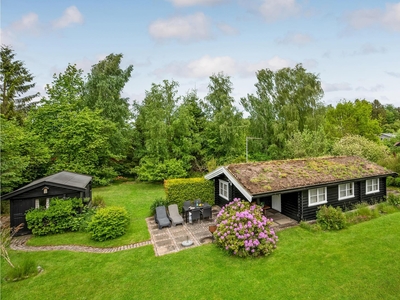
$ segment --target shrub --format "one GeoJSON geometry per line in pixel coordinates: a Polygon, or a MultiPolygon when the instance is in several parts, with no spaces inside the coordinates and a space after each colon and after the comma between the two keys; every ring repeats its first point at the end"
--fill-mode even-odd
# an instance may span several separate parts
{"type": "Polygon", "coordinates": [[[107,206],[105,204],[104,197],[100,195],[95,195],[92,200],[92,206],[99,207],[103,207],[107,206]]]}
{"type": "Polygon", "coordinates": [[[99,241],[103,241],[116,238],[125,234],[129,220],[127,211],[125,208],[121,207],[110,206],[110,207],[101,208],[97,210],[92,219],[88,225],[88,230],[90,233],[93,240],[99,241]]]}
{"type": "Polygon", "coordinates": [[[365,221],[367,221],[374,218],[379,217],[379,211],[376,209],[372,209],[370,208],[368,203],[362,202],[363,203],[356,204],[354,210],[350,211],[346,214],[348,222],[352,224],[356,224],[365,221]]]}
{"type": "Polygon", "coordinates": [[[304,229],[311,232],[317,232],[321,231],[321,227],[320,225],[315,223],[315,224],[310,223],[305,221],[300,221],[299,226],[304,229]]]}
{"type": "Polygon", "coordinates": [[[168,200],[162,198],[158,198],[154,200],[150,207],[151,216],[152,215],[154,215],[156,211],[156,207],[160,206],[164,206],[166,207],[171,204],[173,203],[168,201],[168,200]]]}
{"type": "Polygon", "coordinates": [[[203,178],[191,178],[187,179],[170,179],[164,181],[164,186],[166,194],[166,199],[170,202],[177,203],[181,210],[184,201],[189,200],[201,199],[203,202],[207,202],[212,205],[214,204],[214,188],[213,181],[210,181],[203,178]]]}
{"type": "Polygon", "coordinates": [[[241,257],[255,257],[269,254],[275,249],[278,238],[275,234],[274,229],[270,227],[272,220],[265,217],[262,213],[261,207],[256,205],[252,205],[248,202],[243,202],[237,198],[230,203],[223,207],[219,213],[216,220],[217,224],[217,228],[214,234],[216,241],[218,245],[232,254],[241,257]]]}
{"type": "Polygon", "coordinates": [[[324,230],[338,230],[342,229],[346,227],[346,218],[340,207],[335,208],[331,206],[328,207],[325,205],[321,206],[320,206],[317,212],[317,224],[324,230]]]}
{"type": "Polygon", "coordinates": [[[395,195],[391,193],[389,193],[387,197],[387,202],[392,205],[396,206],[400,206],[400,197],[399,195],[395,195]]]}
{"type": "Polygon", "coordinates": [[[399,208],[397,206],[393,205],[388,202],[382,202],[378,204],[377,205],[377,209],[378,209],[380,213],[389,214],[400,211],[399,210],[399,208]]]}

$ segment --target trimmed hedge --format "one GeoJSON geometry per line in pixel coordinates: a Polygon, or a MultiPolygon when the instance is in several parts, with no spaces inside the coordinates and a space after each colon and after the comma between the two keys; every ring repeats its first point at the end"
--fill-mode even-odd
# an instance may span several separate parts
{"type": "Polygon", "coordinates": [[[174,203],[178,204],[179,208],[181,209],[184,201],[191,200],[199,199],[212,205],[214,204],[214,188],[213,181],[210,181],[203,178],[190,178],[186,179],[169,179],[164,181],[164,186],[166,194],[166,199],[168,203],[174,203]]]}

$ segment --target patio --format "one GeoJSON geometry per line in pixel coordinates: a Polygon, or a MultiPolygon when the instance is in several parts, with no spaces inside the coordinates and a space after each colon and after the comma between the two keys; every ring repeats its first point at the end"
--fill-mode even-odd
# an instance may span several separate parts
{"type": "MultiPolygon", "coordinates": [[[[164,228],[160,230],[152,217],[146,219],[147,225],[151,236],[151,240],[154,247],[155,255],[159,256],[180,251],[189,248],[212,242],[212,236],[209,230],[209,225],[216,225],[215,221],[217,215],[220,210],[220,206],[212,206],[212,219],[210,220],[206,219],[199,222],[189,223],[184,223],[184,225],[178,225],[175,227],[164,228]],[[194,243],[190,246],[183,246],[182,242],[190,240],[194,243]]],[[[275,210],[271,209],[266,212],[266,216],[274,221],[272,226],[276,232],[285,228],[296,226],[298,222],[287,217],[275,210]]]]}

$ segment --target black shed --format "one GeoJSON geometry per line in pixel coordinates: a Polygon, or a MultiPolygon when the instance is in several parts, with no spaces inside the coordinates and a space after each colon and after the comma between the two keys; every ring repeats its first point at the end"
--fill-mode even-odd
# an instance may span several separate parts
{"type": "Polygon", "coordinates": [[[79,174],[71,172],[63,171],[37,180],[36,180],[23,187],[2,196],[0,200],[10,200],[10,226],[13,227],[17,226],[22,223],[24,224],[24,228],[19,231],[18,235],[26,234],[30,232],[26,225],[25,215],[26,211],[32,208],[48,207],[51,198],[60,198],[64,199],[69,198],[87,198],[92,199],[92,177],[87,175],[79,174]]]}

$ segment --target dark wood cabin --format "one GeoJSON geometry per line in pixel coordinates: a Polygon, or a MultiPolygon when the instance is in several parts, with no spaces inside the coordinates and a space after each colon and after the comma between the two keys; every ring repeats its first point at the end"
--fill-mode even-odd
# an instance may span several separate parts
{"type": "Polygon", "coordinates": [[[214,180],[215,188],[215,203],[222,206],[238,198],[259,204],[274,209],[291,218],[298,221],[305,220],[314,220],[319,206],[326,205],[335,207],[350,208],[355,204],[361,202],[380,202],[386,197],[386,177],[391,176],[397,176],[397,173],[359,157],[324,157],[318,158],[300,159],[234,164],[218,168],[204,177],[209,180],[214,180]]]}
{"type": "Polygon", "coordinates": [[[25,225],[17,234],[18,235],[28,234],[31,231],[26,227],[25,212],[31,208],[48,207],[51,198],[58,198],[62,199],[73,198],[88,198],[90,202],[92,198],[92,177],[90,176],[64,171],[36,180],[14,191],[2,196],[0,200],[10,200],[10,224],[11,228],[15,227],[22,223],[25,225]]]}

